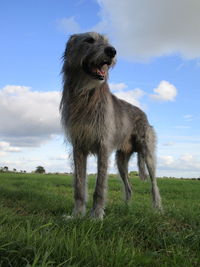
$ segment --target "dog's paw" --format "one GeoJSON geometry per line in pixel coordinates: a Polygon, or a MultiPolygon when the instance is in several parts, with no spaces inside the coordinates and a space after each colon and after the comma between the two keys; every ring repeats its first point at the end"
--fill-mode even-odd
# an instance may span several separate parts
{"type": "Polygon", "coordinates": [[[74,216],[65,214],[63,216],[62,214],[62,218],[64,221],[68,221],[74,219],[74,216]]]}
{"type": "Polygon", "coordinates": [[[91,216],[92,218],[102,220],[104,216],[105,213],[103,208],[94,208],[93,210],[92,208],[91,216]]]}

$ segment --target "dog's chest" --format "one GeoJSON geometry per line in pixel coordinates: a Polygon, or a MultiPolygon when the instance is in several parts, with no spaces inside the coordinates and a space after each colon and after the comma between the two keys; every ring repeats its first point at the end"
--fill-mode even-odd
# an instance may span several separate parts
{"type": "Polygon", "coordinates": [[[82,103],[78,103],[70,110],[69,125],[69,129],[70,135],[72,140],[77,141],[82,144],[86,144],[90,146],[95,143],[101,142],[103,138],[107,135],[109,124],[109,115],[107,102],[103,99],[94,99],[90,98],[87,102],[82,103]]]}

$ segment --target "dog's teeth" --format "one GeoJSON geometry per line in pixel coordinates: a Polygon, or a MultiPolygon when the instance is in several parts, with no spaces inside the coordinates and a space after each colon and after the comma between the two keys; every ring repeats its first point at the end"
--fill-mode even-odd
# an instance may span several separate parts
{"type": "Polygon", "coordinates": [[[105,74],[105,73],[98,69],[97,69],[96,73],[101,76],[104,76],[105,74]]]}
{"type": "Polygon", "coordinates": [[[105,75],[105,71],[99,70],[97,70],[97,73],[101,75],[105,75]]]}
{"type": "Polygon", "coordinates": [[[106,76],[105,75],[108,70],[108,66],[109,65],[105,64],[101,67],[102,68],[98,70],[98,74],[99,72],[102,76],[106,76]]]}

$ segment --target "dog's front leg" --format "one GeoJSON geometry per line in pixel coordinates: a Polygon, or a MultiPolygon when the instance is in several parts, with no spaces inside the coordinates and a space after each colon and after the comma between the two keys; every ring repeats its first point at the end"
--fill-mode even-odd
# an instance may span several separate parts
{"type": "Polygon", "coordinates": [[[74,148],[73,152],[74,162],[74,199],[75,203],[74,208],[73,215],[77,216],[80,215],[84,215],[86,210],[86,170],[87,154],[86,154],[82,151],[80,149],[74,148]]]}
{"type": "Polygon", "coordinates": [[[98,156],[98,169],[96,185],[93,197],[93,202],[92,217],[100,219],[103,219],[104,213],[105,199],[107,183],[107,178],[108,158],[108,150],[106,147],[102,147],[99,149],[98,156]]]}

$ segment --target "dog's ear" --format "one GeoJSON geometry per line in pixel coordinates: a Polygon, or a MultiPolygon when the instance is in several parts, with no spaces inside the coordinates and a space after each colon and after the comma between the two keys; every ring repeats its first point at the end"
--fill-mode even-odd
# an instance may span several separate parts
{"type": "Polygon", "coordinates": [[[75,40],[77,36],[77,34],[74,34],[70,36],[66,44],[65,50],[63,55],[63,59],[66,60],[67,58],[68,53],[71,53],[69,52],[72,47],[73,47],[75,40]]]}
{"type": "Polygon", "coordinates": [[[74,41],[77,36],[77,34],[72,34],[74,35],[71,35],[68,41],[69,43],[69,41],[72,42],[74,41]]]}
{"type": "Polygon", "coordinates": [[[72,46],[76,39],[77,35],[78,34],[74,34],[72,35],[71,35],[66,44],[66,49],[68,49],[72,46]]]}

